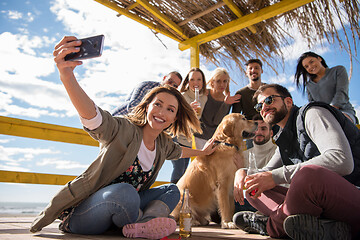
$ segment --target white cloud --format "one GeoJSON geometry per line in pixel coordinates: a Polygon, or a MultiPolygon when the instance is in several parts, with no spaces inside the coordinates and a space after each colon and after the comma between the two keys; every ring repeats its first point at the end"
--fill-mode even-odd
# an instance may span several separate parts
{"type": "Polygon", "coordinates": [[[70,103],[62,85],[43,80],[40,78],[47,77],[56,70],[52,59],[48,53],[47,56],[37,56],[35,49],[41,48],[48,45],[55,40],[46,36],[42,37],[31,37],[24,35],[17,35],[5,32],[0,35],[0,55],[1,53],[0,63],[1,67],[0,72],[0,100],[0,112],[4,115],[14,114],[22,116],[29,116],[37,118],[44,115],[49,116],[61,116],[65,114],[56,113],[55,111],[66,111],[66,114],[70,116],[75,114],[74,110],[70,103]],[[14,103],[15,99],[19,100],[23,104],[14,103]],[[33,107],[24,107],[23,103],[26,103],[33,107]]]}
{"type": "Polygon", "coordinates": [[[10,171],[28,172],[30,171],[30,169],[20,166],[14,166],[2,164],[0,164],[0,168],[1,170],[10,171]]]}
{"type": "Polygon", "coordinates": [[[34,15],[30,12],[28,12],[24,14],[18,11],[10,10],[6,11],[1,11],[1,12],[6,14],[9,19],[16,20],[23,20],[27,22],[31,22],[34,21],[34,15]]]}
{"type": "Polygon", "coordinates": [[[22,18],[23,17],[22,13],[17,11],[13,11],[10,10],[4,13],[7,13],[8,17],[11,19],[17,20],[22,18]]]}
{"type": "Polygon", "coordinates": [[[36,163],[37,166],[44,166],[53,167],[53,166],[57,169],[79,169],[77,168],[83,169],[85,170],[88,166],[88,164],[81,164],[77,162],[65,160],[61,160],[54,158],[45,158],[47,159],[42,159],[41,161],[36,163]]]}
{"type": "Polygon", "coordinates": [[[0,145],[0,169],[4,170],[17,171],[23,171],[27,172],[31,170],[27,168],[24,165],[25,162],[32,162],[36,156],[43,155],[53,154],[57,154],[61,153],[58,151],[54,151],[50,149],[38,148],[27,148],[9,147],[5,147],[0,145]]]}
{"type": "Polygon", "coordinates": [[[116,17],[116,12],[96,2],[92,2],[81,0],[77,1],[59,0],[55,1],[51,9],[57,15],[57,19],[61,21],[72,34],[80,38],[98,34],[105,34],[105,48],[101,57],[93,60],[86,60],[82,66],[78,67],[78,71],[84,71],[83,75],[76,73],[78,80],[92,99],[100,106],[110,110],[119,105],[134,86],[140,82],[149,80],[156,81],[160,81],[164,75],[173,70],[177,70],[184,74],[189,70],[189,52],[180,52],[176,42],[166,37],[160,36],[167,48],[159,41],[149,29],[125,17],[116,17]]]}
{"type": "Polygon", "coordinates": [[[3,144],[8,143],[12,141],[11,139],[0,139],[0,143],[3,144]]]}

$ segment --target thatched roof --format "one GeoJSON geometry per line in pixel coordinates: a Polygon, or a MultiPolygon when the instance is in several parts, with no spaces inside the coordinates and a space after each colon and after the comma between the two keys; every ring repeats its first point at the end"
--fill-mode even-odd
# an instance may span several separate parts
{"type": "Polygon", "coordinates": [[[281,0],[225,0],[221,1],[213,0],[120,0],[95,0],[108,6],[122,14],[132,18],[151,28],[156,32],[160,32],[182,44],[202,36],[206,33],[217,31],[221,27],[230,25],[246,27],[225,35],[225,34],[214,40],[206,42],[200,45],[200,53],[208,60],[217,64],[229,59],[236,62],[240,67],[247,60],[254,57],[259,58],[274,68],[274,63],[282,59],[281,47],[286,46],[291,39],[291,34],[286,29],[291,27],[297,29],[307,41],[310,48],[316,42],[327,39],[330,44],[337,44],[349,52],[356,52],[357,42],[360,37],[359,16],[359,0],[281,0]],[[350,24],[346,34],[346,39],[340,39],[336,26],[340,24],[344,30],[346,25],[350,24]],[[285,8],[280,13],[276,12],[281,6],[285,8]],[[269,15],[268,11],[272,11],[273,16],[269,15]],[[259,16],[266,18],[259,20],[259,16]],[[350,42],[354,46],[350,48],[350,42]],[[300,6],[293,7],[297,4],[300,6]]]}

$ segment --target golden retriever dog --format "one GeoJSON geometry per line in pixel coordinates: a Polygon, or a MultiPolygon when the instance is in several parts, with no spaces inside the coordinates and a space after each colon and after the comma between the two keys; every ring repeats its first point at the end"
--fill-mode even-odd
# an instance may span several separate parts
{"type": "MultiPolygon", "coordinates": [[[[224,117],[215,132],[213,137],[219,145],[212,155],[204,156],[198,156],[192,161],[184,174],[177,184],[182,196],[184,189],[189,189],[189,200],[192,213],[192,222],[193,226],[200,225],[208,225],[210,220],[210,213],[214,212],[218,209],[222,220],[221,225],[222,228],[236,228],[232,220],[235,207],[233,193],[234,176],[238,167],[243,167],[243,158],[241,166],[235,166],[234,156],[237,152],[238,157],[242,157],[242,151],[245,147],[243,141],[245,133],[253,133],[257,127],[256,123],[253,121],[246,120],[244,116],[238,113],[233,113],[224,117]]],[[[180,201],[174,210],[171,215],[178,221],[182,201],[180,201]]]]}

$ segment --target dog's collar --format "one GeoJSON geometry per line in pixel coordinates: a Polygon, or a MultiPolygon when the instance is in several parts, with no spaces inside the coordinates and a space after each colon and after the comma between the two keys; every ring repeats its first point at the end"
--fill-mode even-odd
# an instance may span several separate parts
{"type": "Polygon", "coordinates": [[[233,147],[237,150],[239,150],[239,147],[233,144],[228,143],[219,141],[217,140],[215,140],[214,143],[219,144],[223,144],[230,147],[233,147]]]}

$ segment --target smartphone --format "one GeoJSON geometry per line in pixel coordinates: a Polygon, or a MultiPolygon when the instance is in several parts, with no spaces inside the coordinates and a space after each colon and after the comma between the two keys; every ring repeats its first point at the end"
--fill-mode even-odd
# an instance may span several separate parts
{"type": "Polygon", "coordinates": [[[72,60],[80,60],[98,57],[101,56],[102,52],[104,39],[104,35],[99,35],[95,36],[82,39],[78,39],[83,43],[79,46],[81,51],[77,52],[71,53],[65,56],[65,61],[72,60]]]}

